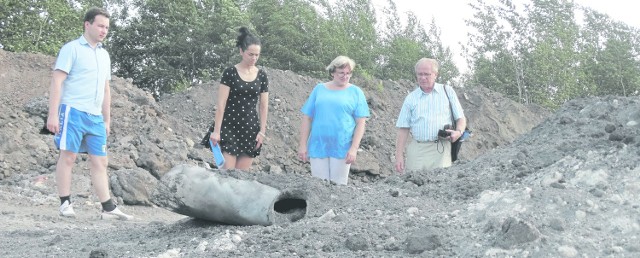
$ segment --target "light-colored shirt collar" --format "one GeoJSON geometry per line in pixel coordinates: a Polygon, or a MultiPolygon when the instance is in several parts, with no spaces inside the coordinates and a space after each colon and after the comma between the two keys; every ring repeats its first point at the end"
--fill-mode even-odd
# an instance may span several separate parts
{"type": "MultiPolygon", "coordinates": [[[[80,44],[87,45],[91,46],[90,45],[89,43],[84,36],[84,34],[80,36],[79,39],[80,44]]],[[[96,46],[98,48],[102,48],[103,45],[102,42],[98,42],[96,46]]]]}
{"type": "MultiPolygon", "coordinates": [[[[435,83],[433,89],[431,90],[440,93],[441,88],[442,89],[444,89],[443,85],[438,83],[435,83]]],[[[429,93],[424,92],[420,86],[421,85],[417,85],[417,90],[424,95],[427,95],[431,93],[432,92],[429,93]]]]}

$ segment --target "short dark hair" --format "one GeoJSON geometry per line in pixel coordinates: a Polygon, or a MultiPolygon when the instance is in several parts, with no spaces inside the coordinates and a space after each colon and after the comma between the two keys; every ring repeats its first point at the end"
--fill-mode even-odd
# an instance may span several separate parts
{"type": "Polygon", "coordinates": [[[237,38],[236,46],[244,51],[251,45],[256,45],[260,46],[261,44],[260,39],[259,39],[250,33],[249,34],[249,30],[245,27],[241,27],[239,30],[240,34],[237,38]]]}
{"type": "Polygon", "coordinates": [[[95,21],[95,17],[99,15],[102,15],[106,17],[106,18],[110,18],[110,15],[105,9],[96,7],[91,7],[86,13],[84,18],[84,22],[87,22],[92,23],[95,21]]]}

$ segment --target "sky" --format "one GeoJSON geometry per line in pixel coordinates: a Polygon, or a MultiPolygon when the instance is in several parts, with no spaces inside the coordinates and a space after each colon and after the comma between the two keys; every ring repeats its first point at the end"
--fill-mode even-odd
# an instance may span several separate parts
{"type": "MultiPolygon", "coordinates": [[[[472,10],[468,5],[469,1],[476,1],[474,0],[442,0],[438,1],[416,0],[394,0],[400,14],[410,10],[419,18],[426,29],[428,29],[433,17],[437,25],[441,30],[441,39],[444,45],[450,47],[454,55],[454,60],[459,69],[463,72],[467,70],[464,58],[461,54],[460,42],[465,43],[468,31],[464,20],[471,18],[473,14],[472,10]]],[[[640,2],[625,0],[573,0],[576,4],[588,7],[597,11],[607,14],[615,20],[621,21],[635,27],[640,28],[640,18],[637,11],[640,9],[640,2]]],[[[373,0],[374,7],[378,10],[382,10],[386,5],[387,0],[373,0]]],[[[530,3],[530,1],[522,0],[514,0],[514,3],[530,3]]]]}

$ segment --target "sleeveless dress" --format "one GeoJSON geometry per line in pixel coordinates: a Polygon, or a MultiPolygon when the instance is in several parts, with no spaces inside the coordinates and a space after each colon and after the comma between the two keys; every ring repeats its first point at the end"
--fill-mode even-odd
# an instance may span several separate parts
{"type": "Polygon", "coordinates": [[[260,130],[260,123],[257,108],[260,93],[268,92],[268,81],[267,74],[260,68],[255,80],[249,82],[242,80],[235,66],[233,66],[224,70],[220,83],[229,86],[230,90],[225,109],[221,129],[221,136],[220,145],[223,151],[237,156],[246,155],[254,158],[260,154],[260,148],[254,149],[257,144],[256,137],[260,130]]]}

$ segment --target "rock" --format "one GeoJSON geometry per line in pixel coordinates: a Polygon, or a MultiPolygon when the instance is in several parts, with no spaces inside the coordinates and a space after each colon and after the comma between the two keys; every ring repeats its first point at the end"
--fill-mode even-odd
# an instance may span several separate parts
{"type": "Polygon", "coordinates": [[[567,257],[571,258],[572,257],[576,257],[578,254],[577,250],[573,247],[564,245],[559,247],[558,248],[558,253],[563,257],[567,257]]]}
{"type": "Polygon", "coordinates": [[[170,170],[171,166],[170,162],[165,158],[161,158],[157,156],[165,156],[160,152],[151,152],[141,151],[138,158],[135,162],[137,166],[144,169],[149,171],[152,175],[158,179],[162,177],[166,173],[170,170]]]}
{"type": "Polygon", "coordinates": [[[328,211],[320,217],[319,216],[318,220],[323,221],[327,221],[331,220],[336,217],[336,215],[332,208],[328,211]]]}
{"type": "Polygon", "coordinates": [[[389,251],[396,251],[400,250],[401,246],[399,242],[396,239],[392,237],[389,237],[385,242],[384,247],[383,245],[384,250],[389,251]]]}
{"type": "Polygon", "coordinates": [[[530,223],[522,220],[519,220],[513,217],[509,217],[503,222],[501,230],[499,233],[495,244],[499,247],[509,249],[518,246],[518,245],[534,241],[540,238],[541,235],[537,228],[530,223]]]}
{"type": "Polygon", "coordinates": [[[345,242],[345,245],[349,250],[354,251],[364,251],[368,249],[369,248],[369,244],[367,239],[363,235],[357,234],[358,235],[348,236],[345,242]]]}
{"type": "Polygon", "coordinates": [[[406,245],[406,251],[411,254],[420,254],[426,251],[430,251],[434,250],[442,245],[440,240],[438,234],[437,234],[431,230],[427,229],[420,229],[422,230],[417,230],[410,234],[405,241],[406,245]]]}
{"type": "Polygon", "coordinates": [[[566,186],[562,184],[557,182],[554,182],[550,184],[551,187],[559,189],[566,189],[566,186]]]}
{"type": "Polygon", "coordinates": [[[623,141],[625,139],[625,135],[621,133],[616,132],[609,134],[609,140],[612,141],[623,141]]]}
{"type": "Polygon", "coordinates": [[[380,166],[378,161],[370,152],[364,151],[360,151],[357,155],[356,162],[351,165],[350,171],[356,173],[361,172],[365,172],[369,174],[376,175],[380,175],[380,166]]]}
{"type": "Polygon", "coordinates": [[[276,165],[270,165],[269,164],[267,172],[268,171],[274,174],[282,174],[283,172],[282,168],[280,166],[276,165]]]}
{"type": "Polygon", "coordinates": [[[110,182],[111,188],[115,196],[122,197],[124,203],[130,205],[143,205],[150,206],[153,204],[150,199],[151,194],[155,189],[158,183],[157,179],[150,175],[148,171],[139,168],[137,169],[129,169],[114,171],[111,173],[110,182]]]}
{"type": "Polygon", "coordinates": [[[390,190],[390,195],[393,197],[398,197],[400,194],[399,190],[393,189],[394,190],[390,190]]]}
{"type": "Polygon", "coordinates": [[[558,218],[552,218],[549,222],[549,227],[557,231],[564,231],[565,229],[565,222],[558,218]]]}
{"type": "Polygon", "coordinates": [[[48,115],[48,98],[43,96],[39,96],[41,97],[36,97],[32,99],[26,104],[24,106],[24,111],[28,113],[29,115],[42,118],[46,120],[46,119],[48,115]]]}
{"type": "Polygon", "coordinates": [[[598,197],[603,197],[605,193],[603,190],[595,188],[594,188],[590,190],[589,189],[589,194],[590,192],[593,196],[598,197]]]}
{"type": "Polygon", "coordinates": [[[195,146],[195,142],[191,139],[190,138],[186,138],[185,141],[186,144],[188,148],[193,148],[195,146]]]}
{"type": "Polygon", "coordinates": [[[616,130],[616,126],[612,124],[607,124],[604,129],[605,129],[605,132],[610,133],[614,132],[616,130]]]}
{"type": "Polygon", "coordinates": [[[108,252],[104,250],[92,250],[89,255],[90,258],[105,258],[109,257],[108,254],[108,252]]]}

